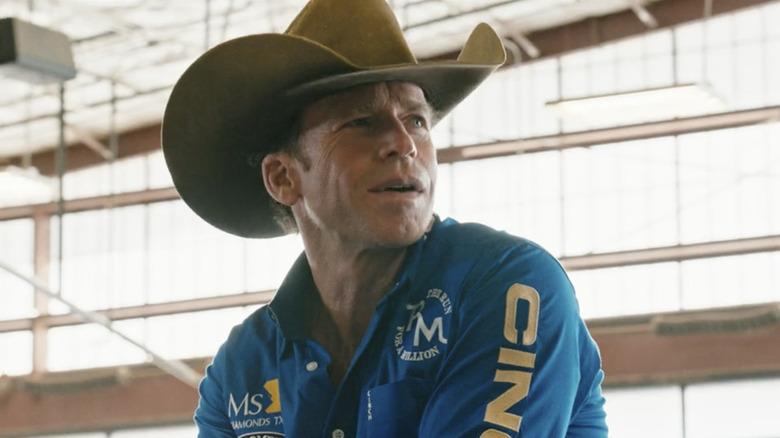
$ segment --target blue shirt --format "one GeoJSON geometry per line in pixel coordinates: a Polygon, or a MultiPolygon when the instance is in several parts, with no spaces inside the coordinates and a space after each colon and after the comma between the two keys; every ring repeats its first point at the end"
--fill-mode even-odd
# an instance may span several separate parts
{"type": "Polygon", "coordinates": [[[571,282],[555,258],[532,242],[476,224],[460,224],[449,218],[442,222],[437,218],[428,234],[411,247],[393,289],[379,302],[367,331],[339,388],[334,388],[328,376],[329,353],[307,335],[307,302],[317,293],[306,258],[302,255],[291,269],[272,302],[256,311],[233,331],[217,353],[200,386],[201,400],[194,416],[202,438],[231,437],[256,438],[332,438],[545,437],[607,437],[601,387],[603,376],[598,350],[581,318],[571,282]]]}

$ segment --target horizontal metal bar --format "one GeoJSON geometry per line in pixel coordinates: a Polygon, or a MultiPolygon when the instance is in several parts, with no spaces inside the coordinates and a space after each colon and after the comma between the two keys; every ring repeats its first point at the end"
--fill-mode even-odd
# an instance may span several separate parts
{"type": "Polygon", "coordinates": [[[780,251],[780,235],[700,243],[615,252],[561,257],[560,262],[569,271],[595,269],[624,266],[717,257],[763,252],[780,251]]]}
{"type": "MultiPolygon", "coordinates": [[[[93,311],[97,314],[101,315],[113,321],[161,316],[226,308],[247,306],[264,304],[269,302],[275,294],[275,290],[262,291],[211,297],[124,307],[93,311]]],[[[34,324],[50,328],[79,324],[83,321],[75,314],[65,314],[43,315],[34,317],[0,321],[0,333],[14,331],[31,330],[34,324]]]]}
{"type": "MultiPolygon", "coordinates": [[[[171,187],[132,192],[122,193],[69,200],[64,201],[63,213],[71,213],[83,211],[94,210],[157,202],[180,199],[176,189],[171,187]]],[[[49,203],[0,208],[0,220],[10,220],[31,217],[36,214],[56,214],[58,206],[56,202],[49,203]]]]}
{"type": "MultiPolygon", "coordinates": [[[[774,315],[765,322],[777,324],[780,319],[780,301],[756,304],[746,304],[733,306],[674,311],[609,317],[592,318],[585,321],[592,335],[609,335],[628,334],[644,332],[652,332],[658,335],[673,335],[670,330],[664,330],[663,327],[672,323],[681,324],[692,323],[704,321],[726,321],[738,319],[750,319],[760,315],[774,315]]],[[[694,331],[683,332],[680,330],[679,334],[694,334],[694,331]]]]}
{"type": "Polygon", "coordinates": [[[578,147],[586,147],[628,141],[678,135],[689,133],[730,128],[773,122],[780,122],[780,105],[764,108],[722,113],[610,128],[553,135],[438,149],[437,154],[439,163],[448,163],[521,154],[555,151],[578,147]]]}
{"type": "Polygon", "coordinates": [[[197,388],[203,376],[182,362],[177,360],[167,359],[151,349],[143,343],[136,340],[122,331],[113,327],[111,319],[104,314],[86,310],[51,290],[36,279],[30,278],[8,265],[0,261],[0,269],[4,270],[14,276],[32,285],[37,293],[43,294],[66,305],[71,313],[90,323],[95,323],[105,328],[125,341],[143,350],[150,358],[152,363],[188,385],[197,388]]]}

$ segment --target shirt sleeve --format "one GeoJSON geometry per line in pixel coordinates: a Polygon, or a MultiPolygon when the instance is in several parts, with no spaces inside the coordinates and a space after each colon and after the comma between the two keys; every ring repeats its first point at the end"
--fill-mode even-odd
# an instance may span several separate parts
{"type": "Polygon", "coordinates": [[[196,409],[194,419],[198,429],[198,438],[235,438],[236,436],[228,418],[225,399],[222,389],[223,385],[221,376],[225,369],[223,361],[224,353],[222,347],[215,357],[213,362],[206,369],[206,375],[199,385],[199,392],[200,396],[199,403],[196,409]]]}
{"type": "Polygon", "coordinates": [[[449,437],[503,438],[508,437],[572,437],[599,438],[607,436],[601,389],[602,373],[599,353],[581,318],[572,286],[559,263],[541,248],[531,246],[510,251],[469,285],[464,285],[457,302],[446,353],[429,402],[424,411],[419,431],[420,438],[449,437]]]}

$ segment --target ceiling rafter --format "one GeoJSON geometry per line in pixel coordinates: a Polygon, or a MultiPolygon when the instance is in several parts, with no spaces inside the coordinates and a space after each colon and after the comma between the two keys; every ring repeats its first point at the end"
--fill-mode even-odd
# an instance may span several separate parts
{"type": "MultiPolygon", "coordinates": [[[[592,17],[539,30],[523,27],[522,23],[503,17],[495,23],[503,32],[510,58],[508,64],[518,62],[521,56],[545,58],[558,55],[574,50],[647,32],[647,27],[638,20],[630,5],[639,4],[639,0],[626,0],[624,10],[597,17],[592,17]]],[[[110,73],[106,75],[87,66],[82,69],[90,71],[86,78],[78,78],[82,85],[88,83],[96,84],[103,80],[112,80],[122,85],[117,101],[127,103],[119,114],[116,128],[119,133],[136,130],[146,125],[157,130],[161,113],[170,85],[164,84],[150,88],[143,88],[132,82],[124,79],[135,66],[118,74],[110,73]],[[154,110],[140,113],[140,117],[128,121],[127,117],[139,117],[128,109],[129,104],[142,97],[149,97],[154,110]]],[[[0,135],[7,151],[13,141],[21,142],[16,148],[16,154],[5,154],[0,146],[0,162],[17,162],[21,156],[32,153],[38,158],[34,162],[48,162],[45,158],[56,146],[53,135],[41,137],[40,131],[45,130],[47,119],[58,117],[58,111],[42,112],[31,112],[29,117],[18,118],[19,111],[11,111],[13,102],[6,100],[4,104],[6,117],[12,117],[5,124],[0,118],[0,135]],[[20,124],[32,126],[27,130],[39,136],[25,140],[18,135],[20,124]],[[25,142],[38,142],[37,146],[21,144],[25,142]]],[[[735,11],[742,8],[753,7],[777,0],[720,0],[704,6],[701,0],[665,0],[641,4],[658,22],[661,28],[670,27],[701,18],[704,14],[715,15],[735,11]]],[[[150,61],[157,68],[169,65],[172,70],[184,69],[183,64],[197,49],[177,40],[178,49],[150,61]]],[[[78,103],[69,98],[75,91],[70,84],[65,106],[69,108],[66,118],[70,118],[74,111],[94,110],[110,103],[110,99],[92,98],[91,103],[78,103]]],[[[109,133],[107,126],[90,115],[87,124],[78,123],[80,128],[91,133],[94,140],[106,144],[109,133]]],[[[266,5],[266,13],[273,10],[276,15],[293,13],[288,3],[276,2],[266,5]]],[[[71,149],[76,149],[87,146],[85,142],[69,137],[71,149]]],[[[184,28],[174,24],[170,37],[176,39],[184,28]]],[[[52,93],[31,92],[26,94],[36,96],[46,96],[52,93]]],[[[422,4],[419,0],[406,3],[411,5],[422,4]]],[[[493,6],[508,2],[492,1],[493,6]]],[[[456,53],[448,53],[445,57],[454,57],[456,53]]],[[[425,3],[434,3],[439,0],[426,0],[425,3]]],[[[157,139],[153,147],[160,147],[157,139]]],[[[236,8],[247,7],[248,2],[236,8]]],[[[463,6],[461,10],[474,11],[463,6]]],[[[97,44],[93,41],[80,44],[97,44]]]]}
{"type": "MultiPolygon", "coordinates": [[[[105,81],[122,84],[129,100],[144,96],[144,92],[162,87],[170,88],[186,66],[202,52],[205,46],[240,35],[282,30],[281,23],[288,23],[305,0],[284,0],[266,1],[210,0],[198,3],[200,8],[179,0],[157,1],[38,0],[8,0],[0,4],[0,16],[11,15],[66,32],[72,38],[78,76],[67,83],[66,116],[90,111],[92,104],[101,105],[100,91],[92,85],[105,81]]],[[[430,58],[459,46],[473,26],[475,21],[484,20],[499,26],[508,37],[508,46],[517,45],[517,57],[523,51],[534,56],[539,53],[533,40],[522,37],[527,33],[580,19],[584,16],[600,14],[628,6],[619,2],[606,2],[600,0],[397,0],[392,3],[407,26],[411,47],[423,58],[430,58]],[[545,20],[535,25],[531,21],[541,11],[548,11],[545,20]],[[525,19],[522,27],[514,27],[518,19],[525,19]]],[[[18,97],[3,98],[4,111],[0,112],[0,158],[17,155],[22,151],[45,151],[57,147],[50,141],[55,136],[46,134],[51,128],[44,118],[55,115],[33,99],[31,117],[19,117],[19,108],[27,102],[25,95],[13,91],[27,85],[0,77],[0,86],[18,97]],[[31,137],[22,139],[14,125],[30,124],[31,137]]],[[[140,126],[158,123],[158,111],[146,113],[121,110],[118,115],[117,128],[120,132],[140,126]]],[[[86,120],[83,129],[93,133],[98,141],[107,128],[88,115],[77,120],[86,120]]],[[[154,97],[153,104],[163,109],[166,99],[162,94],[154,97]]],[[[653,2],[670,0],[647,0],[653,2]]]]}

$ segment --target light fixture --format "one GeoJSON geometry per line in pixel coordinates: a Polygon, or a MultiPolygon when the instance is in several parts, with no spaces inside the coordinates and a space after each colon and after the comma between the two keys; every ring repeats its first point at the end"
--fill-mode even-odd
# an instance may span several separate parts
{"type": "Polygon", "coordinates": [[[562,100],[547,103],[546,107],[555,112],[562,120],[593,124],[603,124],[651,121],[706,114],[725,110],[725,102],[706,85],[691,83],[664,87],[562,100]]]}
{"type": "Polygon", "coordinates": [[[55,179],[41,175],[35,167],[30,167],[24,168],[15,166],[0,167],[0,207],[31,204],[49,202],[53,200],[56,193],[57,184],[55,179]]]}
{"type": "MultiPolygon", "coordinates": [[[[24,81],[33,84],[46,84],[59,83],[60,93],[60,113],[59,117],[60,135],[57,149],[64,149],[64,83],[76,76],[77,72],[74,62],[70,39],[65,33],[33,24],[14,17],[0,18],[0,75],[24,81]]],[[[0,206],[49,202],[54,198],[55,193],[59,186],[54,179],[41,176],[37,169],[28,165],[22,167],[14,166],[0,167],[0,206]]],[[[64,166],[58,164],[58,174],[61,181],[64,166]]]]}
{"type": "Polygon", "coordinates": [[[61,32],[46,28],[12,17],[0,18],[0,51],[0,74],[36,84],[46,84],[66,81],[75,77],[77,72],[75,68],[70,41],[67,35],[61,32]]]}

